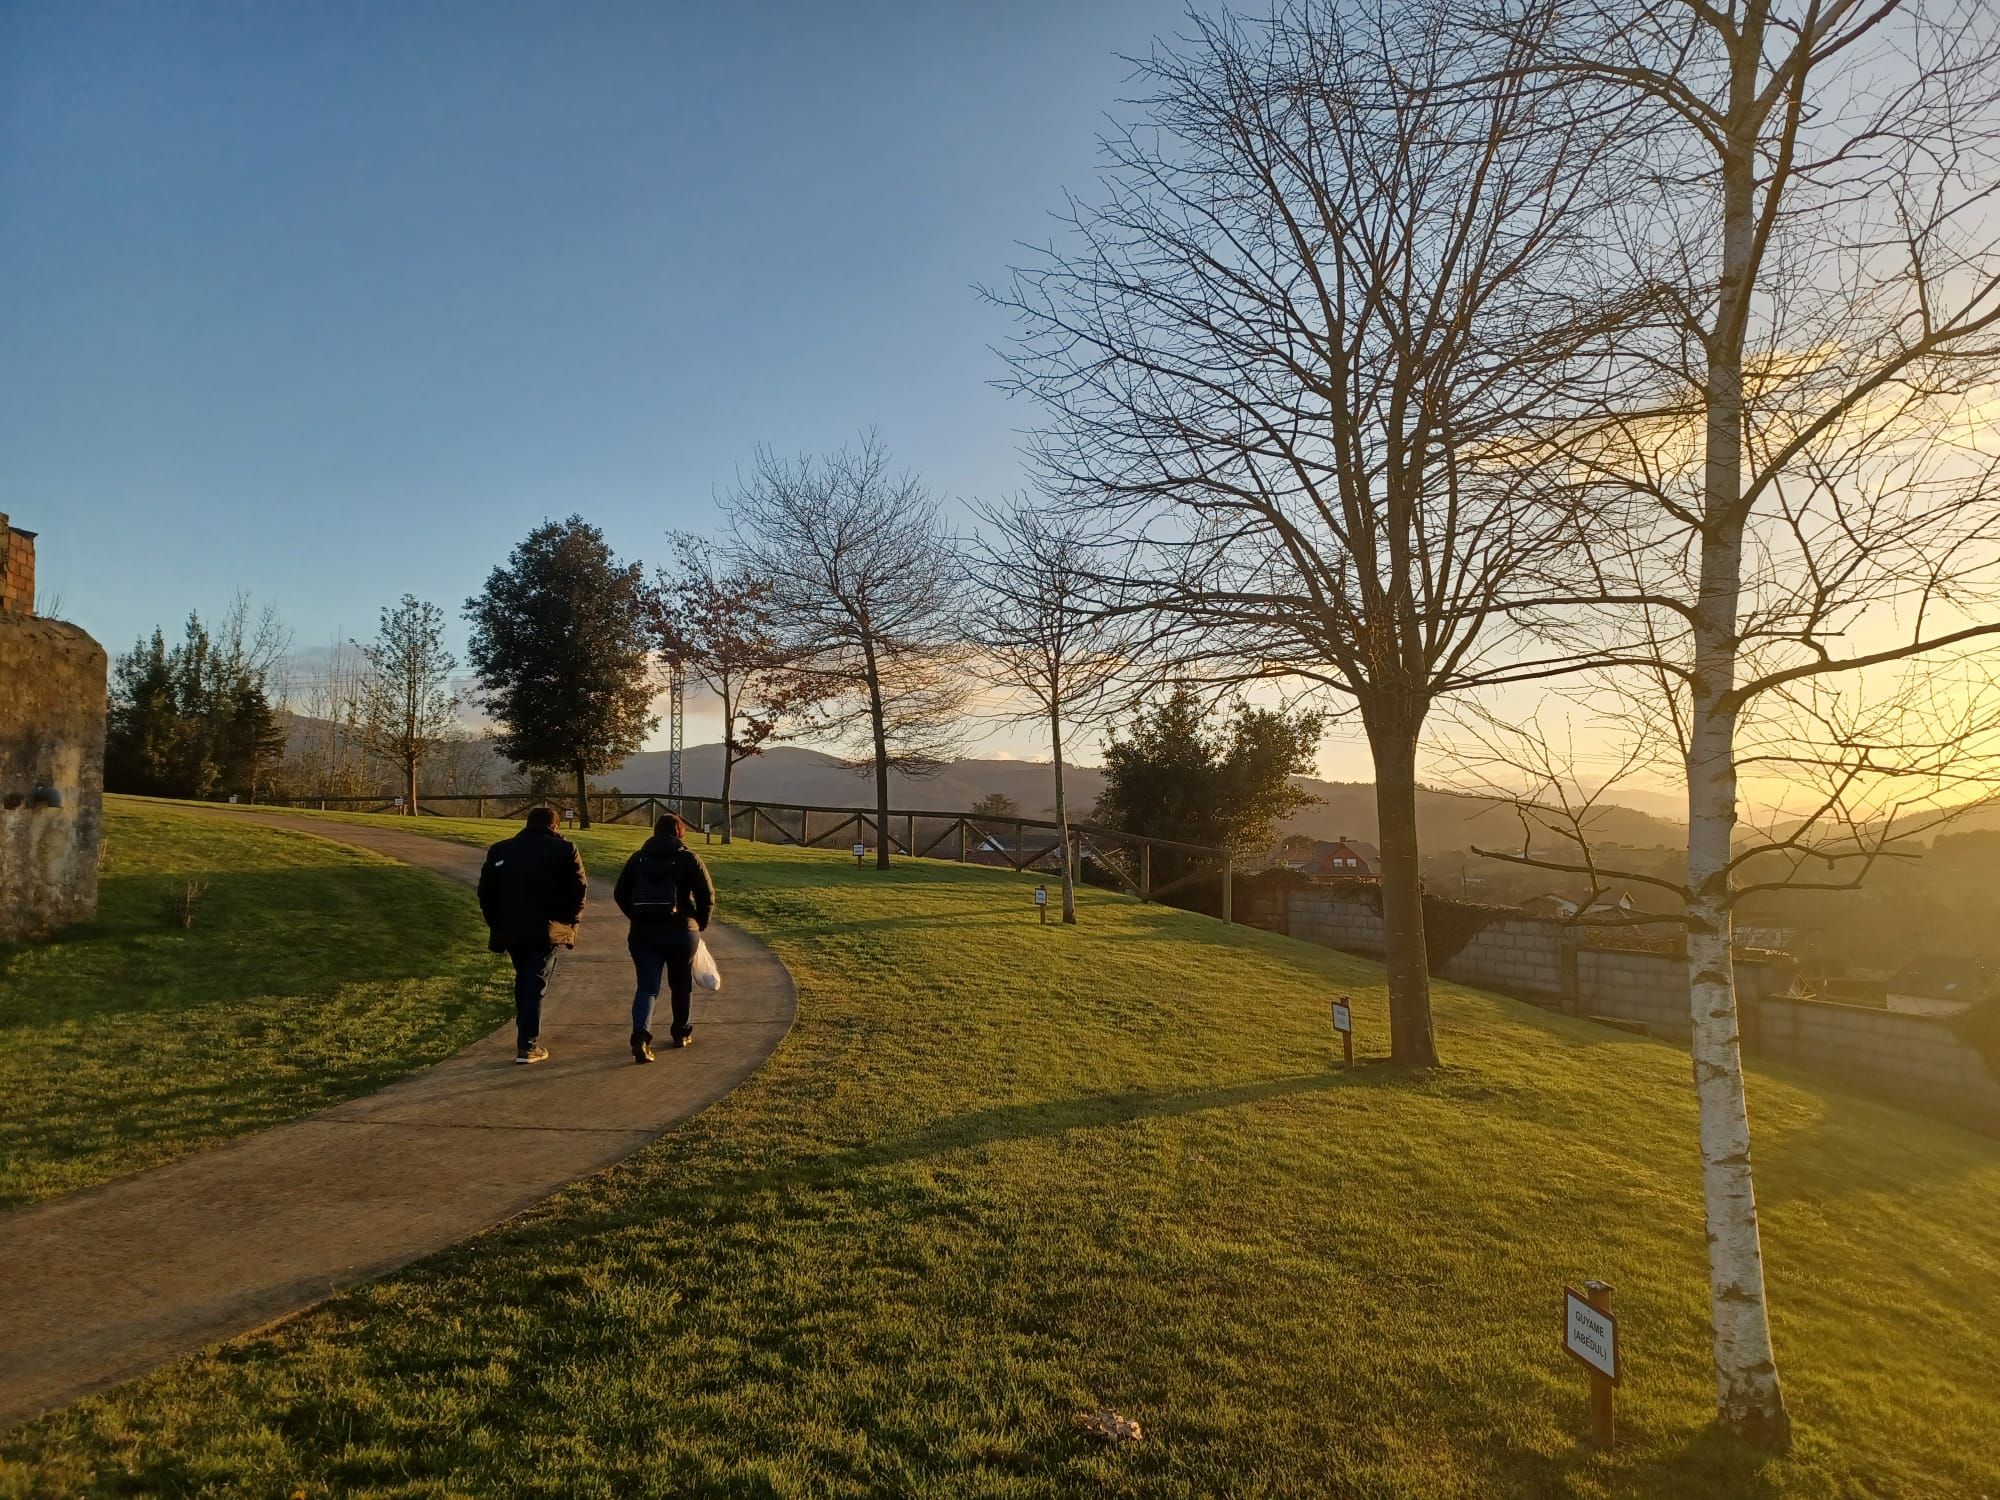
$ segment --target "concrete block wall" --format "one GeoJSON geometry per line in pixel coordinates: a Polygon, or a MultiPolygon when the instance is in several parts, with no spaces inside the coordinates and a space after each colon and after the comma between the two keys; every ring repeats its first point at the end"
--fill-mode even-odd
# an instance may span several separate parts
{"type": "Polygon", "coordinates": [[[1864,1007],[1771,996],[1750,1006],[1745,1038],[1757,1056],[1837,1077],[1853,1086],[1992,1134],[2000,1135],[2000,1082],[1983,1056],[1943,1020],[1864,1007]]]}
{"type": "Polygon", "coordinates": [[[1578,1009],[1581,1013],[1642,1023],[1653,1034],[1675,1039],[1687,1039],[1690,1029],[1685,959],[1678,956],[1606,949],[1580,948],[1576,954],[1578,978],[1578,1009]]]}
{"type": "MultiPolygon", "coordinates": [[[[1784,956],[1738,958],[1736,967],[1744,1048],[1750,1054],[1825,1074],[1852,1086],[1984,1131],[2000,1135],[2000,1081],[1982,1055],[1943,1021],[1863,1007],[1789,998],[1794,965],[1784,956]]],[[[1684,1043],[1690,1034],[1685,958],[1674,954],[1586,946],[1579,931],[1552,920],[1505,915],[1487,923],[1441,970],[1442,977],[1587,1015],[1636,1022],[1660,1038],[1684,1043]]],[[[1341,891],[1308,887],[1289,890],[1280,928],[1303,940],[1369,956],[1383,952],[1381,920],[1367,899],[1341,891]]],[[[1253,921],[1277,915],[1274,900],[1253,921]]]]}
{"type": "Polygon", "coordinates": [[[1295,889],[1290,892],[1287,929],[1293,937],[1346,951],[1379,957],[1384,951],[1383,927],[1379,914],[1366,902],[1312,889],[1295,889]]]}
{"type": "Polygon", "coordinates": [[[1527,917],[1494,920],[1474,935],[1444,967],[1445,977],[1527,998],[1557,1000],[1564,992],[1561,936],[1548,923],[1527,917]]]}

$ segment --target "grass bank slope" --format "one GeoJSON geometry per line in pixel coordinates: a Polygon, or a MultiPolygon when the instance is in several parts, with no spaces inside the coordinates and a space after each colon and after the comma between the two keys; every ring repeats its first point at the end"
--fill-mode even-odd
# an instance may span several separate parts
{"type": "Polygon", "coordinates": [[[373,1090],[484,1035],[512,1011],[470,892],[376,855],[317,839],[122,798],[108,800],[99,917],[42,942],[0,948],[0,1206],[42,1198],[151,1166],[238,1133],[272,1125],[373,1090]],[[169,928],[162,913],[168,893],[191,878],[207,885],[193,930],[169,928]]]}
{"type": "MultiPolygon", "coordinates": [[[[1445,1070],[1413,1078],[1378,1062],[1386,1026],[1377,968],[1324,950],[1092,892],[1079,927],[1037,926],[1022,878],[920,861],[880,874],[827,854],[743,844],[707,848],[728,915],[769,939],[799,980],[800,1022],[770,1063],[726,1100],[632,1159],[497,1231],[277,1327],[0,1438],[9,1483],[24,1493],[451,1496],[1971,1496],[2000,1490],[2000,1145],[1872,1103],[1760,1073],[1752,1091],[1778,1343],[1800,1431],[1792,1458],[1765,1462],[1711,1436],[1702,1226],[1687,1061],[1673,1049],[1448,985],[1437,992],[1445,1070]],[[1582,1373],[1557,1348],[1557,1287],[1592,1275],[1615,1283],[1629,1360],[1617,1453],[1589,1452],[1582,1373]],[[1071,1431],[1073,1413],[1100,1405],[1141,1420],[1147,1441],[1110,1452],[1071,1431]],[[1345,1076],[1332,1066],[1327,1000],[1352,992],[1368,1064],[1345,1076]]],[[[582,838],[592,865],[615,861],[639,836],[617,829],[582,838]]],[[[699,1002],[697,1027],[728,1023],[728,988],[699,1002]]],[[[496,826],[424,823],[425,831],[484,842],[496,826]]],[[[700,1067],[700,1043],[657,1066],[700,1067]]],[[[553,1028],[552,1048],[598,1045],[553,1028]]]]}

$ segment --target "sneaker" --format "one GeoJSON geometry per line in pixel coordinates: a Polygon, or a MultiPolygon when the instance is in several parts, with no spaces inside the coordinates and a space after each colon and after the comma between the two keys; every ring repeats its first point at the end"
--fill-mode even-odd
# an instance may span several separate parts
{"type": "Polygon", "coordinates": [[[693,1039],[691,1035],[679,1035],[671,1038],[668,1045],[674,1048],[686,1048],[692,1045],[693,1039]]]}
{"type": "Polygon", "coordinates": [[[655,1055],[650,1044],[652,1039],[649,1033],[640,1033],[633,1036],[630,1043],[635,1063],[642,1064],[654,1062],[655,1055]]]}
{"type": "Polygon", "coordinates": [[[544,1061],[549,1057],[548,1051],[538,1043],[517,1049],[515,1060],[516,1065],[527,1065],[544,1061]]]}

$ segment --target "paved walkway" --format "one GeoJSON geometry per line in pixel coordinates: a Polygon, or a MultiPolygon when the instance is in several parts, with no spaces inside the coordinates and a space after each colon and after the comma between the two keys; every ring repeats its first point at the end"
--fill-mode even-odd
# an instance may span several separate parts
{"type": "MultiPolygon", "coordinates": [[[[725,1095],[768,1057],[791,1026],[796,1001],[789,975],[767,948],[718,921],[707,936],[726,981],[719,995],[695,994],[696,1045],[640,1068],[628,1053],[631,966],[623,945],[625,924],[609,901],[616,869],[592,871],[590,901],[578,948],[560,957],[543,1017],[550,1062],[516,1068],[512,1024],[440,1064],[360,1099],[138,1175],[0,1216],[0,1426],[10,1425],[224,1338],[248,1331],[486,1228],[534,1204],[565,1183],[616,1162],[725,1095]]],[[[466,883],[475,883],[483,851],[397,830],[257,813],[216,812],[367,847],[466,883]]]]}

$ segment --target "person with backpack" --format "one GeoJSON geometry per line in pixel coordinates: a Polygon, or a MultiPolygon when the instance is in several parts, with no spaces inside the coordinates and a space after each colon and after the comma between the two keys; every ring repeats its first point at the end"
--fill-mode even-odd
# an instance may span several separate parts
{"type": "Polygon", "coordinates": [[[628,860],[614,888],[614,901],[631,923],[627,946],[634,962],[637,981],[633,1005],[631,1047],[635,1063],[653,1062],[651,1019],[664,974],[670,991],[673,1016],[670,1047],[691,1046],[690,1002],[693,985],[692,964],[701,936],[708,925],[714,906],[714,885],[702,861],[684,844],[685,826],[679,816],[667,814],[658,819],[653,836],[628,860]]]}
{"type": "Polygon", "coordinates": [[[553,972],[557,948],[574,948],[587,891],[587,875],[576,847],[556,832],[556,815],[548,805],[529,808],[522,832],[489,848],[478,882],[478,901],[489,929],[489,950],[508,954],[514,966],[518,1065],[528,1065],[547,1060],[548,1052],[539,1042],[541,1005],[553,972]]]}

